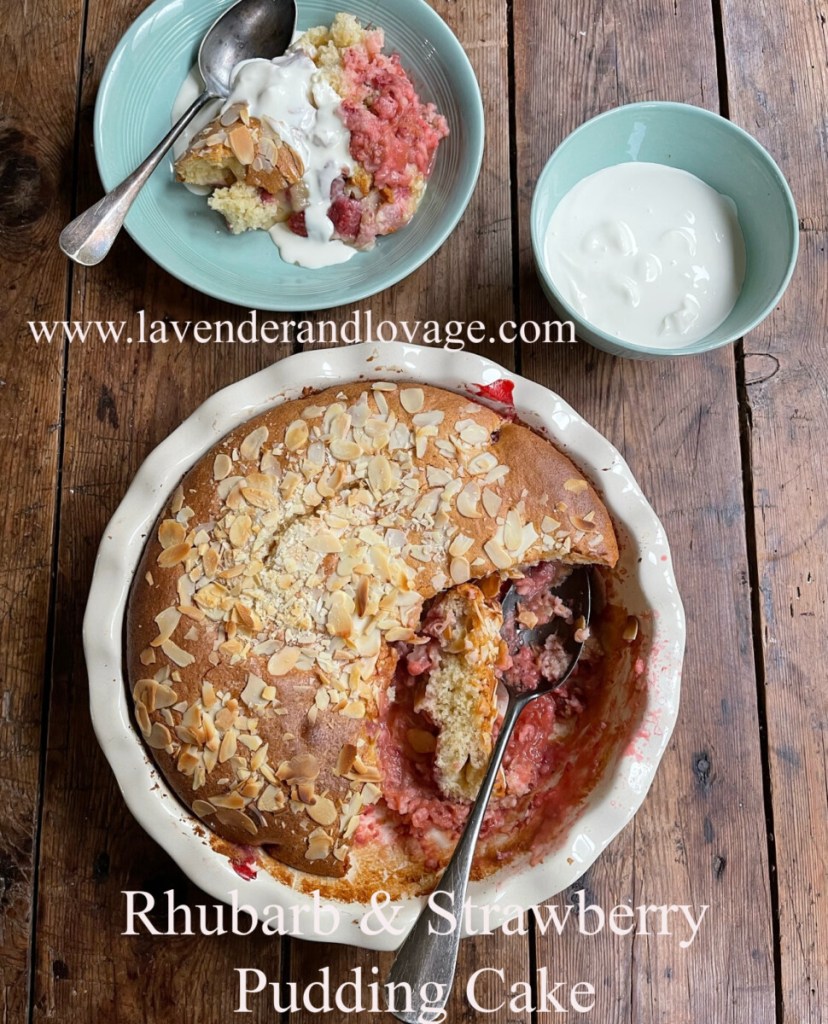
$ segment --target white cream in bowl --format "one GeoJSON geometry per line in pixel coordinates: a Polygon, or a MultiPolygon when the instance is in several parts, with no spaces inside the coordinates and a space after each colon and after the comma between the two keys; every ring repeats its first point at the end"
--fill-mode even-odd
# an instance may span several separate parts
{"type": "Polygon", "coordinates": [[[544,240],[544,259],[555,287],[574,310],[594,327],[623,340],[645,345],[682,346],[706,336],[727,318],[739,296],[745,274],[745,248],[734,202],[686,171],[660,164],[632,162],[609,167],[581,179],[560,201],[552,214],[544,240]]]}

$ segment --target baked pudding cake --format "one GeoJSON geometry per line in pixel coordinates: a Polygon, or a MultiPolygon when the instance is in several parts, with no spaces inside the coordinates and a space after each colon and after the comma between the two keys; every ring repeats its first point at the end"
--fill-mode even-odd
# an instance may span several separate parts
{"type": "MultiPolygon", "coordinates": [[[[517,651],[513,643],[515,621],[505,621],[499,600],[508,582],[523,588],[522,624],[569,613],[549,588],[574,563],[613,568],[619,552],[610,516],[589,481],[559,450],[528,428],[471,399],[435,387],[379,381],[352,383],[285,402],[232,431],[184,476],[148,539],[130,597],[125,641],[137,725],[170,786],[211,832],[214,845],[262,847],[269,870],[292,884],[347,899],[361,899],[381,882],[393,894],[422,891],[447,859],[482,779],[500,720],[498,682],[507,673],[529,686],[555,670],[555,649],[517,651]]],[[[532,703],[518,723],[484,827],[474,874],[480,877],[552,838],[549,818],[563,819],[595,783],[611,753],[605,663],[619,656],[626,617],[609,612],[597,622],[581,667],[561,690],[532,703]]]]}
{"type": "Polygon", "coordinates": [[[450,133],[445,119],[431,103],[421,101],[397,54],[385,54],[383,29],[363,27],[351,14],[339,13],[331,25],[312,28],[297,39],[283,58],[246,62],[235,69],[231,93],[217,117],[196,134],[174,165],[178,181],[210,190],[209,206],[223,215],[232,233],[268,229],[285,259],[307,266],[325,266],[373,247],[378,236],[392,234],[410,222],[422,201],[440,141],[450,133]]]}

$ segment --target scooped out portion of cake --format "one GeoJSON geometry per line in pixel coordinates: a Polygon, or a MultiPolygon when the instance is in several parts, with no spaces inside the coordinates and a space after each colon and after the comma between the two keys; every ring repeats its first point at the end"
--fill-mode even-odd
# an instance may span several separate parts
{"type": "Polygon", "coordinates": [[[207,203],[224,216],[231,231],[269,230],[284,259],[311,268],[344,262],[358,250],[372,249],[378,237],[395,232],[410,223],[423,198],[440,141],[448,134],[448,124],[431,103],[422,103],[398,56],[383,54],[384,31],[365,28],[350,14],[338,14],[330,27],[313,28],[298,39],[282,58],[245,61],[234,70],[231,93],[218,116],[197,134],[175,164],[176,178],[183,183],[213,189],[207,203]]]}

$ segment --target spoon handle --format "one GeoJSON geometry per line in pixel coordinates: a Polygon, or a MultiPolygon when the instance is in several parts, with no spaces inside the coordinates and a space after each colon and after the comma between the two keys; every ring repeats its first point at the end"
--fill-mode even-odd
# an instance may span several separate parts
{"type": "Polygon", "coordinates": [[[206,90],[198,97],[150,154],[128,177],[96,203],[69,223],[63,230],[59,238],[59,245],[63,252],[74,261],[85,266],[92,266],[101,262],[108,253],[121,228],[128,211],[141,189],[179,135],[206,103],[216,98],[206,90]]]}
{"type": "Polygon", "coordinates": [[[411,1010],[391,1011],[398,1020],[412,1024],[430,1020],[437,1010],[443,1008],[449,997],[455,972],[461,934],[461,920],[475,847],[486,810],[507,745],[518,717],[526,703],[523,699],[510,697],[501,729],[496,741],[486,774],[462,834],[451,859],[432,898],[441,894],[439,906],[454,914],[458,924],[450,930],[450,922],[435,911],[427,902],[400,949],[388,977],[389,983],[408,983],[411,993],[411,1010]],[[442,986],[442,996],[438,999],[424,999],[420,989],[427,984],[442,986]]]}

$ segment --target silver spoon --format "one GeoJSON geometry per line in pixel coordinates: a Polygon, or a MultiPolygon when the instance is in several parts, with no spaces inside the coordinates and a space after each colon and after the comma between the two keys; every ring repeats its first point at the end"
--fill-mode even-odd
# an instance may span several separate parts
{"type": "Polygon", "coordinates": [[[241,61],[257,57],[271,59],[284,53],[291,41],[295,30],[296,16],[296,0],[239,0],[215,21],[202,40],[198,54],[198,67],[205,84],[205,89],[145,160],[120,184],[65,227],[59,238],[60,249],[80,265],[93,266],[102,261],[109,251],[135,198],[181,132],[209,101],[229,95],[231,71],[241,61]]]}
{"type": "MultiPolygon", "coordinates": [[[[465,900],[474,851],[490,797],[507,745],[520,714],[529,703],[559,687],[569,678],[581,655],[584,644],[575,638],[578,628],[589,624],[591,609],[590,570],[585,566],[573,570],[563,583],[553,589],[573,611],[573,623],[569,624],[559,617],[534,628],[516,631],[516,646],[543,644],[553,632],[559,633],[570,660],[561,677],[551,681],[543,680],[535,691],[522,691],[507,687],[509,698],[502,725],[493,750],[487,771],[456,848],[436,890],[447,895],[440,904],[459,918],[465,900]]],[[[411,1010],[393,1011],[393,1016],[408,1024],[415,1024],[428,1018],[422,1015],[443,1009],[451,991],[458,956],[461,928],[457,926],[446,935],[447,923],[427,903],[400,949],[388,977],[388,983],[409,984],[411,994],[411,1010]],[[443,1000],[438,1007],[434,1001],[425,1002],[419,993],[427,982],[442,986],[443,1000]]],[[[504,597],[502,607],[507,613],[520,602],[520,595],[513,586],[504,597]]]]}

